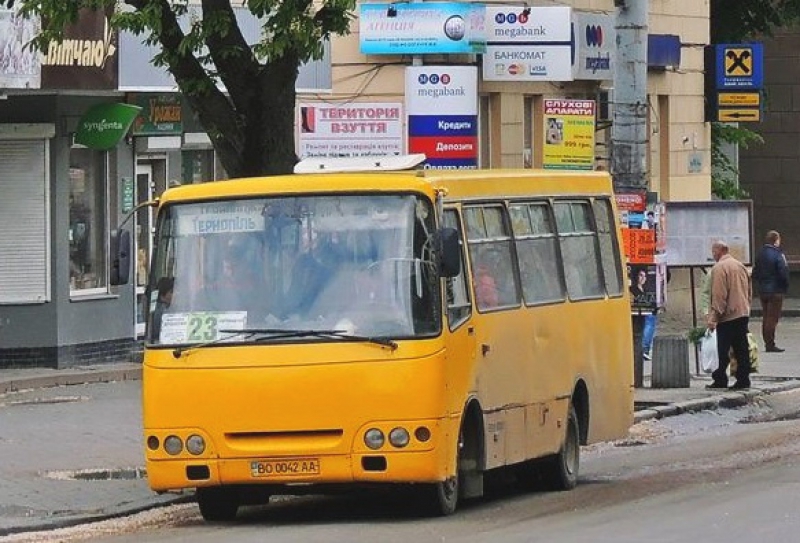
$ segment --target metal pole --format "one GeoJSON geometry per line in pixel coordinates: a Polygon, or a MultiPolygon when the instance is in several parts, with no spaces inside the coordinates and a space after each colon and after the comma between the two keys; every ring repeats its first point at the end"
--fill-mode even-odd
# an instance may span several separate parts
{"type": "MultiPolygon", "coordinates": [[[[648,111],[647,92],[647,51],[649,0],[615,0],[616,12],[617,53],[614,72],[614,97],[611,138],[611,171],[615,192],[622,194],[646,190],[648,183],[646,168],[647,146],[647,115],[648,111]]],[[[643,352],[641,342],[645,317],[639,315],[632,315],[634,366],[634,387],[643,387],[643,352]]]]}

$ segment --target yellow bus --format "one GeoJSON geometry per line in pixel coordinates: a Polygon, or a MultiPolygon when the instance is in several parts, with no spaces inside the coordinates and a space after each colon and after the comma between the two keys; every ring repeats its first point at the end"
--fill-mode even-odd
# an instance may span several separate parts
{"type": "Polygon", "coordinates": [[[482,496],[484,476],[491,470],[509,467],[522,483],[570,490],[577,482],[581,445],[625,436],[633,420],[633,355],[629,298],[623,279],[621,247],[610,178],[607,173],[517,170],[421,171],[313,173],[222,181],[168,189],[160,199],[149,285],[150,312],[143,365],[143,415],[147,478],[153,491],[194,488],[202,516],[209,521],[233,520],[242,505],[266,502],[271,495],[326,491],[343,485],[402,484],[416,493],[431,515],[455,512],[459,499],[482,496]]]}

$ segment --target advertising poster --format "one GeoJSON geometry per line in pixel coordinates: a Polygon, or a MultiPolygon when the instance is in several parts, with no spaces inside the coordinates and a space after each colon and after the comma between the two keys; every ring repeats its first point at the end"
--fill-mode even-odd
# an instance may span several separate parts
{"type": "Polygon", "coordinates": [[[301,159],[313,157],[355,157],[381,155],[396,155],[403,154],[403,108],[401,103],[325,102],[327,103],[301,103],[298,108],[299,146],[299,155],[301,159]]]}
{"type": "Polygon", "coordinates": [[[626,258],[632,307],[635,312],[644,312],[653,311],[665,306],[668,276],[666,248],[666,207],[662,202],[648,203],[646,191],[616,194],[615,198],[620,219],[624,253],[626,258]]]}
{"type": "Polygon", "coordinates": [[[361,4],[359,14],[359,29],[360,51],[364,54],[434,54],[449,53],[475,54],[482,53],[486,50],[485,16],[485,5],[459,2],[425,3],[406,3],[361,4]]]}
{"type": "Polygon", "coordinates": [[[477,68],[470,66],[415,66],[406,68],[406,108],[408,116],[408,153],[424,153],[427,158],[423,167],[429,169],[476,169],[478,164],[477,97],[477,68]]]}
{"type": "Polygon", "coordinates": [[[19,14],[17,8],[11,9],[0,9],[0,88],[11,89],[36,89],[40,87],[41,72],[40,55],[38,51],[26,45],[40,33],[40,22],[38,17],[34,16],[29,19],[19,14]]]}
{"type": "Polygon", "coordinates": [[[548,169],[577,170],[594,170],[595,140],[595,121],[596,105],[594,100],[557,99],[544,99],[544,137],[543,168],[548,169]]]}
{"type": "Polygon", "coordinates": [[[627,267],[629,282],[629,289],[631,297],[631,306],[634,311],[655,311],[658,307],[658,297],[659,299],[657,284],[658,266],[654,265],[646,265],[628,264],[627,267]]]}

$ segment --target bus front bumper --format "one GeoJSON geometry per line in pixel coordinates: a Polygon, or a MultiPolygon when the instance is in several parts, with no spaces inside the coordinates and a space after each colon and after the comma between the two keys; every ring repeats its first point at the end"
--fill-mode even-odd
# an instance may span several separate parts
{"type": "Polygon", "coordinates": [[[426,451],[413,451],[404,452],[392,451],[363,454],[331,455],[311,457],[272,458],[147,460],[147,475],[150,487],[156,491],[167,491],[188,488],[225,485],[309,485],[375,483],[421,483],[442,481],[454,473],[454,469],[441,450],[434,449],[426,451]]]}

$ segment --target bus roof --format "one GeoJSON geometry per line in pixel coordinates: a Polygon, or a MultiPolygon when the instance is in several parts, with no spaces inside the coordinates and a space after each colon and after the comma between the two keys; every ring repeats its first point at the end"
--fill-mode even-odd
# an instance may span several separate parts
{"type": "Polygon", "coordinates": [[[446,199],[476,199],[494,197],[514,197],[544,195],[561,195],[612,194],[611,178],[607,172],[576,172],[524,169],[494,169],[490,170],[429,170],[353,173],[315,173],[246,178],[180,186],[165,191],[161,198],[162,203],[178,201],[207,200],[258,197],[282,194],[341,193],[364,192],[418,192],[430,195],[438,188],[446,189],[446,199]]]}

